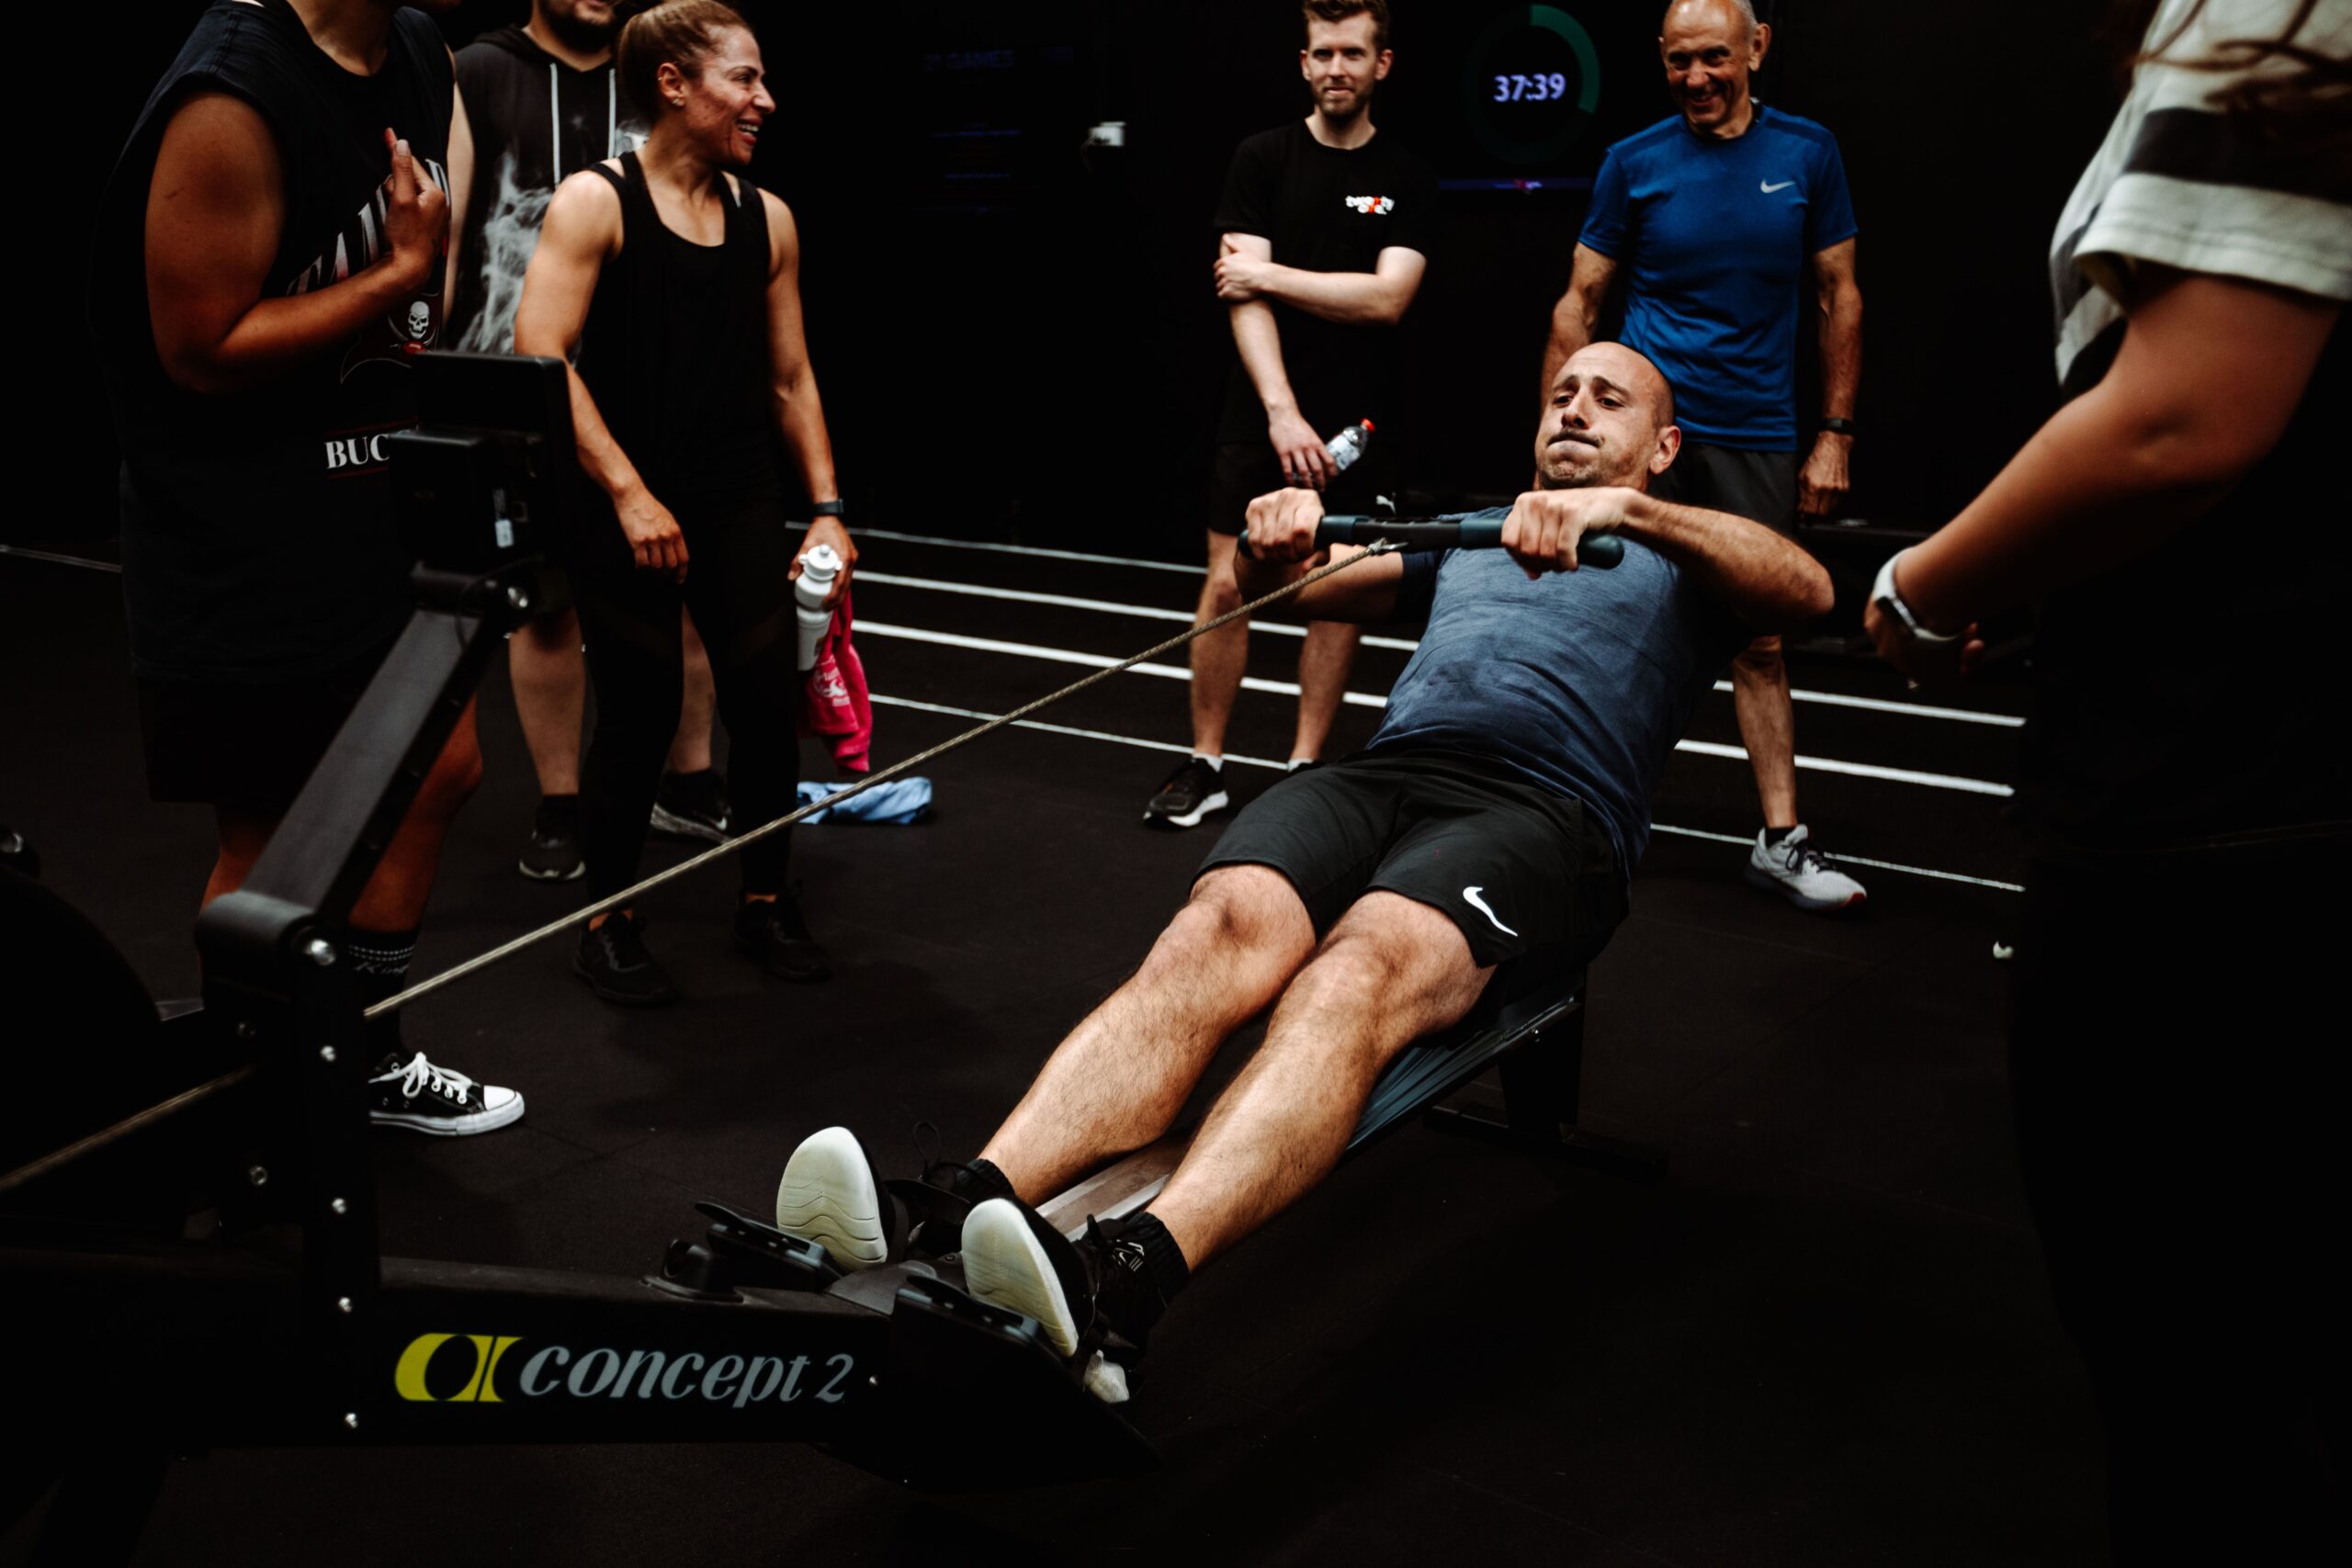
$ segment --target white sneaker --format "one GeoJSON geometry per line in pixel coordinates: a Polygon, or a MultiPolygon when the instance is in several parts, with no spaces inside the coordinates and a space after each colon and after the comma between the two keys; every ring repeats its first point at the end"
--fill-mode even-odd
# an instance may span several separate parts
{"type": "Polygon", "coordinates": [[[1756,886],[1778,891],[1801,908],[1815,912],[1827,912],[1861,907],[1867,899],[1866,890],[1857,880],[1838,869],[1833,860],[1810,840],[1808,828],[1799,824],[1777,844],[1767,843],[1765,831],[1759,831],[1747,870],[1747,880],[1756,886]]]}
{"type": "Polygon", "coordinates": [[[863,1146],[846,1128],[834,1126],[811,1134],[793,1152],[784,1172],[776,1197],[776,1226],[786,1233],[820,1246],[841,1269],[852,1273],[887,1261],[888,1249],[884,1201],[863,1146]]]}
{"type": "Polygon", "coordinates": [[[1051,1258],[1019,1205],[999,1198],[978,1203],[965,1219],[961,1246],[967,1289],[979,1301],[1011,1309],[1037,1321],[1050,1343],[1064,1357],[1075,1355],[1084,1327],[1051,1258]]]}

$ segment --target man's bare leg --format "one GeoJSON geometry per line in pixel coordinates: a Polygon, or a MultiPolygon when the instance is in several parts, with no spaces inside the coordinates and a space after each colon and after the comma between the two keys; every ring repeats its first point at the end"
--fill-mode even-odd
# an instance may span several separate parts
{"type": "Polygon", "coordinates": [[[1313,1188],[1337,1165],[1382,1069],[1409,1042],[1457,1021],[1474,1005],[1493,971],[1476,967],[1467,942],[1452,920],[1429,907],[1395,894],[1376,891],[1360,898],[1283,993],[1260,1051],[1220,1097],[1163,1192],[1148,1205],[1195,1269],[1313,1188]]]}
{"type": "Polygon", "coordinates": [[[1779,636],[1759,637],[1734,659],[1732,675],[1737,727],[1749,757],[1758,790],[1766,828],[1789,829],[1798,825],[1793,755],[1793,715],[1787,671],[1779,636]]]}
{"type": "MultiPolygon", "coordinates": [[[[1247,668],[1248,623],[1244,619],[1196,639],[1190,645],[1191,704],[1193,750],[1207,756],[1222,756],[1227,726],[1247,668]]],[[[1207,530],[1207,573],[1195,614],[1196,626],[1241,604],[1234,572],[1235,536],[1207,530]]]]}
{"type": "Polygon", "coordinates": [[[1312,922],[1286,878],[1267,866],[1238,865],[1215,868],[1196,883],[1191,898],[1159,938],[1141,968],[1066,1037],[1007,1120],[980,1152],[1025,1199],[1041,1201],[1108,1159],[1150,1144],[1170,1127],[1207,1065],[1230,1033],[1272,1001],[1314,950],[1312,922]]]}
{"type": "MultiPolygon", "coordinates": [[[[690,615],[682,609],[682,647],[684,660],[681,720],[666,761],[667,771],[675,774],[699,773],[712,767],[712,735],[716,708],[715,685],[708,654],[690,615]]],[[[797,724],[798,715],[785,715],[778,721],[797,724]]]]}
{"type": "Polygon", "coordinates": [[[1299,661],[1298,676],[1301,692],[1292,760],[1319,760],[1345,692],[1347,680],[1361,637],[1361,628],[1350,623],[1309,622],[1299,661]]]}
{"type": "Polygon", "coordinates": [[[559,615],[525,623],[508,640],[510,677],[519,718],[542,795],[577,795],[586,676],[576,610],[567,608],[559,615]]]}

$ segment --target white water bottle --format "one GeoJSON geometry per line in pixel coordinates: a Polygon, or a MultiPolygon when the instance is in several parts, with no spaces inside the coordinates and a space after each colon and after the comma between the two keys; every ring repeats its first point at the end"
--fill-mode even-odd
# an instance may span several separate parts
{"type": "Polygon", "coordinates": [[[1369,419],[1364,419],[1340,432],[1327,444],[1327,452],[1332,460],[1335,472],[1343,471],[1360,458],[1370,444],[1374,432],[1374,423],[1369,419]]]}
{"type": "Polygon", "coordinates": [[[800,557],[801,572],[795,583],[796,615],[797,624],[797,670],[805,673],[815,667],[818,653],[834,618],[824,604],[842,567],[841,558],[831,546],[820,544],[800,557]]]}

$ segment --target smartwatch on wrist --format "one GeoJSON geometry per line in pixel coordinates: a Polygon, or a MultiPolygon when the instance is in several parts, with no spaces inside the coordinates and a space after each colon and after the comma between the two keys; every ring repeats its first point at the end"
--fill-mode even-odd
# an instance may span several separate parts
{"type": "Polygon", "coordinates": [[[1856,434],[1856,423],[1850,418],[1830,416],[1820,419],[1817,423],[1817,429],[1824,432],[1852,437],[1856,434]]]}
{"type": "Polygon", "coordinates": [[[840,517],[845,514],[846,505],[843,500],[837,498],[833,500],[815,502],[810,509],[810,514],[815,517],[840,517]]]}
{"type": "Polygon", "coordinates": [[[1961,634],[1939,634],[1928,629],[1901,597],[1895,586],[1896,566],[1906,551],[1899,551],[1886,561],[1878,573],[1871,593],[1872,601],[1901,626],[1905,640],[1930,646],[1946,645],[1961,640],[1961,634]]]}

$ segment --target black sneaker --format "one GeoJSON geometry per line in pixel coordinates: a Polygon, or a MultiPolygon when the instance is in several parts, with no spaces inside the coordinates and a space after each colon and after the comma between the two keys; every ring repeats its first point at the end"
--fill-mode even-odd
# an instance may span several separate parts
{"type": "Polygon", "coordinates": [[[601,999],[620,1005],[648,1007],[666,1005],[678,999],[679,991],[643,944],[641,920],[627,911],[614,912],[601,927],[583,930],[573,962],[573,970],[601,999]]]}
{"type": "Polygon", "coordinates": [[[1229,803],[1219,769],[1200,758],[1193,757],[1170,774],[1147,805],[1143,819],[1147,825],[1166,829],[1186,829],[1199,824],[1207,814],[1226,809],[1229,803]]]}
{"type": "Polygon", "coordinates": [[[788,981],[806,983],[824,980],[831,975],[828,956],[809,932],[793,893],[788,890],[772,900],[748,900],[739,905],[733,922],[736,949],[767,973],[788,981]]]}
{"type": "Polygon", "coordinates": [[[1090,1391],[1109,1403],[1123,1403],[1128,1396],[1127,1369],[1139,1359],[1151,1329],[1167,1305],[1151,1275],[1142,1245],[1090,1217],[1085,1234],[1075,1243],[1060,1235],[1030,1206],[1005,1197],[976,1204],[964,1223],[961,1253],[967,1290],[976,1299],[1017,1312],[1036,1321],[1050,1344],[1071,1362],[1090,1391]]]}
{"type": "Polygon", "coordinates": [[[732,835],[725,777],[715,769],[686,774],[665,773],[660,782],[649,821],[653,830],[672,836],[694,838],[715,843],[727,841],[732,835]]]}
{"type": "Polygon", "coordinates": [[[523,1096],[508,1088],[480,1084],[464,1075],[430,1063],[421,1051],[404,1061],[397,1050],[379,1061],[368,1082],[371,1122],[439,1135],[469,1135],[501,1128],[521,1118],[525,1109],[523,1096]]]}
{"type": "Polygon", "coordinates": [[[536,812],[534,828],[518,862],[518,870],[528,879],[549,881],[571,881],[584,874],[584,863],[578,838],[579,799],[574,795],[542,796],[536,812]]]}

